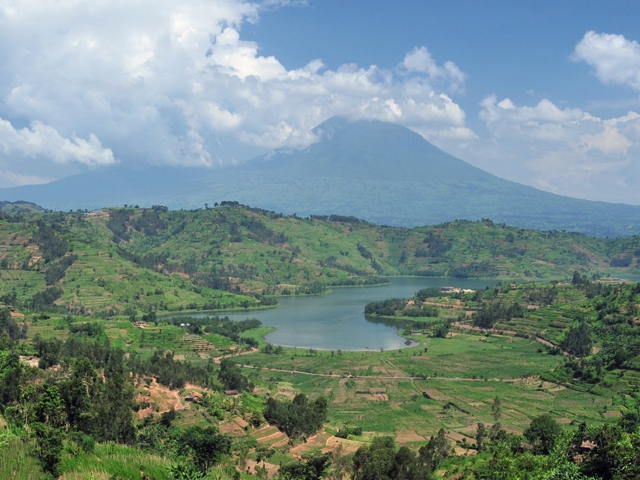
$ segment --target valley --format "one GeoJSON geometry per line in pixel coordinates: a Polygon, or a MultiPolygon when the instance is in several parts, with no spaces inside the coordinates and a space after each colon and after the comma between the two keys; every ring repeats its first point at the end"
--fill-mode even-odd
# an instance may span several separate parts
{"type": "MultiPolygon", "coordinates": [[[[637,237],[609,240],[568,233],[525,230],[485,221],[452,223],[411,229],[376,226],[350,217],[298,218],[229,203],[194,212],[128,207],[95,212],[43,213],[21,217],[5,215],[0,223],[2,292],[0,383],[4,418],[0,433],[6,460],[0,467],[0,477],[37,478],[53,468],[64,478],[136,478],[173,479],[182,470],[222,479],[292,473],[324,464],[323,475],[341,479],[354,468],[355,455],[392,438],[394,448],[406,447],[419,478],[481,478],[489,474],[510,478],[495,459],[517,465],[536,460],[532,472],[541,475],[559,458],[508,446],[535,441],[524,437],[536,419],[549,417],[562,434],[557,441],[571,444],[580,425],[589,425],[584,438],[600,438],[600,429],[614,429],[618,437],[606,449],[633,444],[638,399],[637,284],[608,277],[637,274],[637,237]],[[60,400],[60,414],[69,433],[61,433],[59,423],[36,416],[51,395],[60,400]],[[196,438],[208,438],[220,448],[214,463],[184,464],[199,459],[196,438]],[[44,458],[41,437],[31,434],[40,427],[61,449],[44,458]],[[81,377],[88,389],[77,417],[72,383],[81,377]],[[437,463],[425,458],[439,437],[437,463]],[[101,419],[117,418],[116,429],[105,429],[101,419]],[[299,417],[284,415],[300,404],[299,417]]],[[[579,468],[570,458],[562,468],[579,468]]]]}

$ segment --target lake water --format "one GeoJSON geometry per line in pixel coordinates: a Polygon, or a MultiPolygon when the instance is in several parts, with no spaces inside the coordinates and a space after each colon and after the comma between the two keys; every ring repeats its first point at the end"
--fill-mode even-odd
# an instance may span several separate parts
{"type": "MultiPolygon", "coordinates": [[[[413,296],[421,288],[451,286],[466,288],[483,288],[488,285],[492,286],[496,285],[496,280],[469,280],[455,279],[402,277],[390,279],[390,284],[377,287],[354,287],[336,288],[332,294],[302,297],[279,297],[280,307],[266,310],[227,313],[223,314],[234,320],[242,320],[248,318],[257,318],[266,326],[277,328],[264,339],[272,344],[290,347],[353,351],[362,350],[391,350],[405,347],[405,339],[398,336],[397,332],[400,327],[367,320],[364,315],[364,308],[367,303],[392,298],[405,298],[413,296]]],[[[194,314],[193,317],[202,317],[212,314],[194,314]]]]}

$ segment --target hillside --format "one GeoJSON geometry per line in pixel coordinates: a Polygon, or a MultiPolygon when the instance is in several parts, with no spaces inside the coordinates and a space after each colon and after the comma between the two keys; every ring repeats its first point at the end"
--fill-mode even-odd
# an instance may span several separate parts
{"type": "Polygon", "coordinates": [[[92,213],[44,213],[25,217],[0,214],[1,300],[12,308],[0,308],[0,453],[0,477],[22,479],[45,478],[45,471],[57,478],[108,478],[174,480],[181,478],[250,478],[264,467],[286,479],[326,478],[362,466],[384,438],[388,455],[420,468],[411,478],[485,478],[521,478],[502,475],[505,462],[530,470],[532,479],[548,479],[548,470],[558,467],[593,475],[579,478],[635,478],[639,440],[637,391],[640,354],[637,319],[638,284],[590,280],[595,274],[637,272],[638,238],[604,240],[577,234],[524,230],[491,223],[462,221],[416,229],[381,227],[347,217],[302,219],[236,205],[225,205],[206,210],[116,209],[92,213]],[[438,288],[419,291],[410,301],[396,299],[365,308],[407,328],[401,335],[416,341],[402,350],[336,351],[280,347],[266,343],[263,336],[273,329],[252,318],[236,322],[220,316],[177,318],[154,316],[154,311],[270,305],[259,292],[320,293],[327,285],[381,282],[380,274],[405,273],[468,275],[567,276],[571,282],[529,282],[443,295],[438,288]],[[558,450],[542,449],[531,428],[544,420],[558,450]],[[581,456],[554,456],[554,452],[582,451],[581,456]],[[586,440],[596,445],[592,452],[579,449],[586,440]],[[308,469],[318,467],[322,474],[311,476],[308,469]],[[575,266],[590,275],[570,271],[575,266]]]}
{"type": "Polygon", "coordinates": [[[640,284],[633,282],[594,281],[576,272],[570,282],[507,284],[484,290],[445,292],[433,288],[421,290],[410,299],[392,299],[366,304],[365,311],[366,315],[404,322],[408,330],[414,330],[413,339],[420,340],[423,331],[428,330],[433,337],[447,338],[450,331],[474,333],[478,335],[499,335],[533,339],[548,348],[551,355],[565,355],[565,361],[542,376],[545,380],[596,395],[606,395],[612,392],[631,395],[637,392],[640,375],[640,326],[637,319],[640,284]]]}
{"type": "Polygon", "coordinates": [[[217,317],[193,318],[186,329],[179,319],[159,318],[156,324],[133,323],[124,318],[96,321],[85,317],[32,313],[15,320],[7,308],[0,309],[0,467],[1,478],[46,478],[47,471],[62,479],[103,478],[174,480],[183,478],[238,479],[262,478],[260,464],[283,479],[342,478],[345,470],[363,468],[363,456],[385,440],[391,456],[415,467],[409,479],[458,478],[522,478],[519,472],[526,467],[531,479],[567,478],[566,471],[588,474],[572,478],[637,478],[640,437],[637,394],[640,345],[637,321],[638,283],[593,282],[576,273],[571,282],[506,285],[466,293],[419,292],[406,307],[415,311],[419,301],[442,312],[435,325],[413,317],[414,326],[403,333],[417,343],[403,350],[347,352],[275,347],[258,339],[267,331],[256,320],[234,321],[217,317]],[[536,424],[545,427],[544,442],[532,430],[536,424]],[[505,477],[503,464],[516,466],[514,473],[505,477]],[[322,467],[322,475],[308,475],[314,465],[322,467]],[[243,393],[227,395],[225,389],[234,388],[243,393]],[[435,449],[441,453],[435,460],[429,453],[435,449]]]}
{"type": "Polygon", "coordinates": [[[0,201],[0,212],[6,213],[11,215],[24,214],[38,213],[45,212],[43,208],[35,204],[30,202],[20,201],[10,202],[4,201],[0,201]]]}
{"type": "Polygon", "coordinates": [[[579,234],[518,229],[486,220],[478,222],[459,221],[428,227],[408,229],[379,226],[350,217],[294,217],[232,204],[214,208],[191,211],[168,211],[166,207],[110,209],[97,213],[45,213],[27,217],[4,215],[0,221],[0,294],[9,303],[19,296],[25,307],[58,305],[77,313],[106,314],[193,309],[217,309],[266,306],[276,303],[263,295],[324,293],[330,286],[379,284],[389,275],[448,276],[462,278],[529,279],[568,278],[575,269],[590,275],[628,276],[640,273],[640,237],[612,240],[600,239],[579,234]]]}
{"type": "Polygon", "coordinates": [[[605,240],[578,234],[518,229],[486,220],[478,222],[458,221],[427,227],[408,229],[381,226],[342,216],[299,218],[233,204],[220,207],[195,211],[111,210],[111,225],[116,231],[126,231],[126,240],[120,243],[123,249],[136,255],[164,258],[163,270],[177,269],[196,277],[204,272],[212,272],[231,279],[243,289],[254,290],[277,284],[308,285],[316,281],[326,285],[345,285],[362,282],[373,275],[407,275],[494,278],[557,278],[571,275],[574,269],[592,273],[627,275],[639,271],[640,238],[605,240]],[[115,228],[113,220],[118,217],[122,223],[115,228]]]}
{"type": "Polygon", "coordinates": [[[46,309],[63,305],[68,313],[101,315],[162,310],[241,308],[259,305],[258,299],[203,287],[199,288],[178,275],[174,276],[164,275],[139,265],[119,255],[106,230],[85,215],[44,214],[25,218],[5,216],[0,222],[0,293],[3,303],[30,309],[46,309]]]}
{"type": "Polygon", "coordinates": [[[409,227],[441,223],[459,219],[478,220],[486,218],[524,228],[574,231],[602,237],[626,236],[640,234],[640,207],[582,200],[556,195],[496,177],[442,151],[416,133],[397,125],[376,121],[349,122],[340,118],[332,118],[315,128],[318,141],[302,150],[279,150],[236,166],[202,169],[162,167],[129,168],[125,166],[115,166],[65,178],[45,185],[36,185],[0,190],[0,197],[9,200],[27,199],[51,209],[101,208],[110,205],[166,205],[172,208],[192,209],[223,200],[233,200],[286,214],[311,215],[333,214],[352,215],[375,223],[409,227]]]}

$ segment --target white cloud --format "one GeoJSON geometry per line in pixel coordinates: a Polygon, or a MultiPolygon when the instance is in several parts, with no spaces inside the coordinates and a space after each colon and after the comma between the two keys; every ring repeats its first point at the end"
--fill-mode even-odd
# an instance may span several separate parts
{"type": "Polygon", "coordinates": [[[481,103],[480,117],[486,124],[491,138],[474,143],[473,151],[461,156],[474,158],[474,163],[498,175],[551,191],[577,197],[634,203],[640,203],[640,196],[633,184],[635,179],[640,178],[640,129],[640,115],[635,112],[609,119],[601,119],[580,109],[570,108],[561,109],[546,98],[533,106],[518,106],[509,99],[499,100],[493,95],[485,98],[481,103]]]}
{"type": "Polygon", "coordinates": [[[594,68],[596,77],[604,83],[620,84],[627,85],[640,91],[640,43],[628,40],[622,35],[599,33],[588,31],[576,46],[572,58],[577,61],[584,61],[594,68]]]}
{"type": "Polygon", "coordinates": [[[418,73],[427,74],[431,80],[446,80],[450,82],[450,88],[453,90],[459,90],[466,79],[466,75],[451,61],[447,61],[442,67],[437,64],[426,47],[416,47],[406,55],[401,65],[401,71],[404,70],[404,73],[418,73]]]}
{"type": "Polygon", "coordinates": [[[584,146],[586,151],[595,149],[599,150],[606,155],[619,154],[627,154],[627,152],[632,143],[614,127],[605,127],[604,131],[596,134],[592,134],[582,135],[580,138],[584,146]]]}
{"type": "Polygon", "coordinates": [[[44,184],[49,182],[53,179],[32,175],[24,175],[15,173],[11,171],[0,170],[0,188],[7,188],[25,185],[40,184],[44,184]]]}
{"type": "Polygon", "coordinates": [[[425,47],[413,49],[394,70],[348,64],[331,71],[319,59],[312,60],[303,68],[288,70],[273,56],[261,55],[257,43],[241,39],[242,25],[257,21],[262,9],[295,3],[285,0],[258,3],[244,0],[159,0],[152,5],[141,0],[0,0],[0,117],[29,124],[43,136],[47,127],[67,141],[52,141],[39,152],[56,162],[107,163],[115,157],[124,162],[149,162],[174,165],[209,165],[235,159],[228,145],[248,144],[251,148],[300,147],[314,140],[309,130],[332,115],[392,121],[429,135],[450,130],[471,139],[472,135],[464,124],[466,114],[450,95],[462,89],[466,77],[452,61],[438,64],[425,47]],[[112,152],[112,157],[100,156],[99,152],[112,152]]]}
{"type": "Polygon", "coordinates": [[[76,162],[89,166],[107,165],[117,162],[111,150],[102,148],[101,143],[95,135],[91,133],[88,140],[81,139],[73,135],[70,139],[64,138],[53,128],[38,122],[33,122],[30,128],[16,129],[7,121],[0,118],[0,151],[7,156],[15,155],[34,158],[39,157],[49,158],[55,162],[62,164],[70,162],[76,162]]]}
{"type": "Polygon", "coordinates": [[[481,103],[482,108],[480,114],[481,118],[489,124],[506,123],[510,125],[518,124],[537,125],[548,122],[567,122],[580,120],[584,117],[584,113],[579,109],[573,109],[567,108],[562,110],[547,99],[543,99],[535,107],[524,106],[520,107],[516,107],[510,99],[506,98],[498,103],[496,97],[492,95],[485,98],[481,103]]]}

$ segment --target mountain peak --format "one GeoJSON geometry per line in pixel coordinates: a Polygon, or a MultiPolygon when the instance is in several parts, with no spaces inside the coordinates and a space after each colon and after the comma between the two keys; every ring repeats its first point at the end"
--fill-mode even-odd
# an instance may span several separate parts
{"type": "MultiPolygon", "coordinates": [[[[278,170],[280,174],[288,176],[295,175],[365,179],[380,179],[401,181],[438,180],[444,181],[455,176],[457,180],[486,180],[490,175],[446,153],[426,140],[420,135],[400,125],[376,120],[350,120],[343,117],[332,117],[316,127],[313,132],[320,137],[319,141],[300,151],[283,150],[262,158],[266,160],[261,168],[265,167],[278,170]]],[[[246,168],[251,168],[251,162],[247,162],[246,168]]]]}

